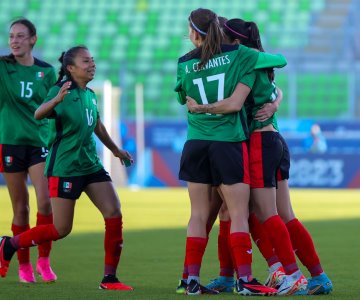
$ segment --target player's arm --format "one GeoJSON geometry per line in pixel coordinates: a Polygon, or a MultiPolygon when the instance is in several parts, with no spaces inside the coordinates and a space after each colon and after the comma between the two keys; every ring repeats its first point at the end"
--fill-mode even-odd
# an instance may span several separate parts
{"type": "Polygon", "coordinates": [[[206,104],[200,105],[192,98],[186,95],[187,102],[186,103],[190,112],[195,113],[202,113],[221,114],[232,113],[238,111],[240,111],[245,101],[251,90],[250,87],[242,83],[238,83],[234,91],[230,97],[224,99],[210,104],[206,104]]]}
{"type": "Polygon", "coordinates": [[[283,98],[283,95],[282,90],[277,87],[276,88],[277,92],[277,96],[275,100],[272,102],[266,103],[259,109],[254,117],[254,121],[255,120],[262,122],[266,121],[268,119],[277,111],[280,104],[283,98]]]}
{"type": "Polygon", "coordinates": [[[46,101],[38,107],[34,114],[34,118],[38,120],[44,119],[45,118],[49,116],[53,113],[55,107],[64,100],[64,98],[68,92],[69,89],[71,85],[70,81],[64,83],[55,97],[48,101],[46,101]]]}
{"type": "Polygon", "coordinates": [[[102,143],[112,152],[114,156],[119,158],[123,166],[126,162],[126,160],[130,161],[131,165],[133,163],[133,159],[129,152],[126,151],[119,148],[114,142],[108,133],[105,127],[100,118],[98,118],[96,126],[94,130],[95,133],[102,143]]]}

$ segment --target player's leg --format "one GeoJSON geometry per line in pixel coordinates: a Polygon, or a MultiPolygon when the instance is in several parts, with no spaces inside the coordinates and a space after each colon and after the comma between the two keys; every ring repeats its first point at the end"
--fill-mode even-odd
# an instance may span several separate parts
{"type": "MultiPolygon", "coordinates": [[[[27,181],[27,173],[24,171],[20,172],[12,173],[4,173],[4,178],[7,185],[12,205],[13,211],[14,216],[13,217],[11,228],[14,236],[19,234],[29,229],[30,229],[29,220],[29,197],[28,193],[26,179],[27,181]]],[[[19,272],[18,270],[19,281],[25,283],[32,283],[36,281],[34,274],[32,265],[30,261],[30,249],[20,249],[17,253],[19,264],[19,272]]]]}
{"type": "MultiPolygon", "coordinates": [[[[53,217],[49,195],[48,188],[48,183],[47,179],[44,175],[44,169],[45,163],[41,162],[33,165],[29,169],[29,174],[30,178],[35,190],[37,202],[37,208],[38,208],[36,225],[45,225],[53,223],[53,217]]],[[[38,245],[38,258],[36,266],[36,271],[42,278],[43,282],[51,282],[56,280],[57,278],[50,265],[50,258],[49,258],[52,246],[52,241],[51,241],[38,245]]]]}
{"type": "Polygon", "coordinates": [[[123,235],[122,231],[123,225],[119,199],[110,178],[106,172],[102,170],[102,171],[90,176],[89,175],[90,181],[99,180],[99,182],[92,182],[85,187],[85,191],[91,200],[101,213],[105,222],[105,233],[104,246],[105,250],[104,267],[104,276],[102,281],[99,286],[100,289],[119,290],[133,290],[133,288],[120,282],[116,275],[117,270],[123,246],[123,235]]]}
{"type": "Polygon", "coordinates": [[[213,202],[221,203],[222,204],[219,211],[219,222],[218,245],[218,257],[220,265],[220,269],[219,276],[212,280],[206,287],[216,290],[220,292],[232,292],[234,287],[234,268],[231,250],[230,243],[230,228],[231,224],[230,217],[226,204],[222,200],[219,192],[213,188],[212,199],[213,202]]]}
{"type": "Polygon", "coordinates": [[[278,212],[286,224],[292,243],[294,251],[302,263],[308,270],[311,276],[308,280],[308,294],[327,294],[331,292],[333,288],[332,282],[325,273],[323,269],[312,238],[305,226],[296,218],[291,204],[288,184],[287,180],[278,181],[277,202],[278,212]]]}

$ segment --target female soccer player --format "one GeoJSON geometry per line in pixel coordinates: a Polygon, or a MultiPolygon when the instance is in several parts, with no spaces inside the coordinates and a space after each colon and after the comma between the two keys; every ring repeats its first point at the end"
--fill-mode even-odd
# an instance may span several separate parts
{"type": "MultiPolygon", "coordinates": [[[[273,245],[282,265],[277,261],[273,260],[273,267],[276,267],[270,277],[270,281],[275,281],[276,275],[285,262],[290,262],[290,256],[283,252],[284,241],[279,242],[272,233],[271,222],[276,224],[278,232],[283,229],[274,213],[278,210],[281,217],[286,224],[294,249],[302,263],[307,267],[312,277],[309,281],[306,290],[300,287],[306,283],[300,275],[297,283],[290,288],[294,276],[285,276],[279,287],[279,294],[328,294],[332,289],[332,283],[323,271],[311,237],[303,225],[296,219],[291,206],[288,184],[290,162],[289,153],[286,143],[279,133],[275,115],[265,120],[266,112],[263,107],[266,101],[262,94],[255,93],[255,86],[248,105],[250,117],[249,129],[252,133],[250,139],[250,161],[251,193],[255,203],[257,212],[264,225],[258,224],[254,214],[250,217],[250,221],[256,229],[252,237],[260,241],[259,248],[262,253],[268,253],[267,259],[277,259],[273,252],[273,245]],[[262,204],[263,199],[273,199],[272,192],[277,183],[279,188],[276,194],[276,206],[272,209],[262,204]],[[278,152],[283,153],[276,161],[272,158],[278,152]],[[265,242],[268,236],[271,243],[265,242]],[[266,217],[270,211],[270,217],[266,217]],[[261,113],[257,113],[262,109],[261,113]]],[[[231,38],[249,46],[263,51],[259,33],[256,24],[252,22],[245,22],[239,19],[229,20],[225,25],[227,35],[231,38]]],[[[263,72],[258,74],[257,84],[265,87],[266,77],[263,72]]],[[[273,81],[273,73],[269,72],[269,82],[273,81]]],[[[289,275],[289,267],[284,266],[286,274],[289,275]]],[[[268,102],[272,101],[273,97],[269,97],[268,102]]]]}
{"type": "Polygon", "coordinates": [[[103,216],[105,221],[105,257],[104,276],[100,285],[100,289],[121,290],[132,290],[133,288],[120,282],[115,275],[117,269],[123,244],[122,229],[122,218],[119,199],[112,184],[110,176],[104,169],[96,153],[96,146],[92,134],[95,133],[104,145],[112,151],[113,155],[119,158],[123,165],[125,160],[132,161],[132,157],[127,151],[119,149],[107,132],[99,117],[96,94],[86,86],[94,77],[96,68],[93,57],[85,46],[76,46],[63,53],[60,58],[61,66],[57,83],[50,91],[44,102],[35,112],[35,119],[52,118],[51,129],[54,135],[46,162],[45,173],[49,181],[49,189],[54,215],[54,224],[38,226],[12,238],[2,237],[0,247],[0,270],[1,276],[5,277],[12,255],[21,248],[27,248],[33,245],[56,240],[63,238],[71,232],[76,201],[84,191],[103,216]]]}
{"type": "MultiPolygon", "coordinates": [[[[10,197],[14,214],[11,227],[13,234],[17,235],[29,229],[29,196],[27,186],[27,176],[29,175],[35,190],[37,202],[37,225],[52,224],[52,213],[47,184],[47,180],[44,176],[44,168],[47,150],[48,120],[34,120],[34,113],[56,81],[56,75],[52,66],[32,56],[32,50],[37,40],[36,29],[33,23],[26,19],[19,19],[10,24],[9,43],[11,54],[0,58],[0,170],[3,174],[10,197]]],[[[35,270],[42,276],[42,280],[46,282],[55,281],[57,277],[51,268],[49,259],[52,243],[50,241],[38,246],[38,258],[35,270]]],[[[30,259],[29,249],[20,249],[17,253],[19,264],[19,281],[26,283],[32,283],[36,281],[30,259]]]]}
{"type": "MultiPolygon", "coordinates": [[[[235,292],[244,295],[259,295],[274,294],[276,290],[263,286],[252,276],[251,267],[252,252],[247,220],[248,216],[249,186],[246,138],[246,123],[244,111],[240,111],[243,103],[238,103],[231,109],[236,112],[225,114],[228,110],[221,111],[214,114],[211,108],[204,114],[196,114],[188,113],[188,137],[183,149],[180,165],[179,178],[187,182],[191,206],[191,216],[188,225],[185,260],[187,264],[189,273],[187,285],[187,294],[216,293],[200,285],[200,266],[207,242],[206,224],[209,216],[210,205],[209,200],[212,186],[217,186],[223,195],[229,211],[232,222],[230,238],[231,250],[234,257],[238,276],[236,283],[235,292]]],[[[258,52],[242,46],[230,46],[222,45],[222,34],[217,15],[210,10],[200,8],[191,12],[189,19],[189,37],[196,48],[179,59],[176,90],[181,104],[186,104],[186,95],[190,95],[203,103],[211,103],[223,98],[222,96],[231,94],[241,81],[240,92],[247,96],[253,83],[254,77],[253,70],[259,56],[258,52]]]]}

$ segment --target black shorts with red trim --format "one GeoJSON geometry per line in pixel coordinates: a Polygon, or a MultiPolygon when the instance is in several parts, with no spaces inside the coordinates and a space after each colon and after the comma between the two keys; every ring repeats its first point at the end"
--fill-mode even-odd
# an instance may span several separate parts
{"type": "Polygon", "coordinates": [[[230,185],[237,183],[250,184],[248,154],[246,142],[229,142],[198,140],[188,140],[185,144],[182,153],[180,164],[179,179],[189,182],[208,184],[215,186],[222,184],[230,185]]]}
{"type": "Polygon", "coordinates": [[[253,132],[250,137],[249,155],[250,167],[250,188],[277,187],[277,172],[280,167],[284,154],[284,149],[278,132],[266,131],[260,132],[253,132]]]}
{"type": "Polygon", "coordinates": [[[283,155],[278,169],[276,174],[277,180],[278,181],[287,180],[289,179],[290,165],[290,152],[287,144],[284,138],[279,133],[279,138],[283,146],[283,155]]]}
{"type": "Polygon", "coordinates": [[[56,197],[75,200],[79,198],[81,194],[84,190],[86,186],[92,183],[103,182],[111,181],[111,178],[108,173],[103,168],[99,171],[91,174],[81,176],[65,177],[58,177],[52,176],[48,177],[48,186],[49,190],[50,198],[54,198],[56,197]]]}
{"type": "Polygon", "coordinates": [[[27,171],[30,167],[39,163],[45,162],[46,158],[48,154],[48,149],[45,147],[37,147],[25,145],[18,145],[0,144],[0,172],[4,172],[11,173],[27,171]]]}

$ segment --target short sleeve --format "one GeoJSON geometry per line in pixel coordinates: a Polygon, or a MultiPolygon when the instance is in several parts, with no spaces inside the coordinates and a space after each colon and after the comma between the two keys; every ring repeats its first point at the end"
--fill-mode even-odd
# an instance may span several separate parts
{"type": "Polygon", "coordinates": [[[271,54],[263,52],[259,52],[259,54],[255,67],[255,69],[272,68],[281,68],[287,65],[287,61],[285,57],[283,55],[279,54],[271,54]]]}

